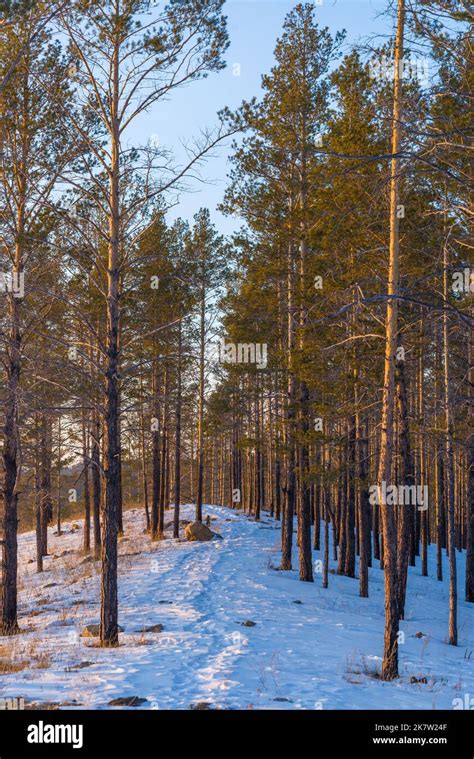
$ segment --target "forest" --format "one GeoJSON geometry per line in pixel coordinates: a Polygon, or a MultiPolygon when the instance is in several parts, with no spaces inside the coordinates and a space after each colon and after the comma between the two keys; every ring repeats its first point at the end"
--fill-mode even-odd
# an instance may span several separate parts
{"type": "Polygon", "coordinates": [[[297,700],[279,656],[305,681],[303,708],[360,708],[366,697],[373,708],[437,708],[474,691],[474,364],[474,269],[470,225],[473,58],[472,9],[464,0],[399,0],[381,3],[385,33],[354,41],[339,12],[337,28],[320,23],[321,2],[281,3],[278,36],[271,40],[273,64],[259,73],[260,87],[236,107],[225,105],[206,128],[195,112],[189,138],[179,156],[158,137],[154,113],[164,122],[177,92],[195,90],[226,75],[231,37],[226,15],[241,5],[230,0],[9,0],[0,3],[0,427],[0,695],[65,709],[75,704],[167,708],[292,708],[297,700]],[[208,163],[225,151],[219,205],[202,203],[196,187],[208,163]],[[198,627],[194,648],[206,645],[207,660],[194,659],[181,679],[173,650],[186,642],[192,619],[198,627]],[[334,702],[306,668],[328,645],[327,676],[344,684],[334,702]],[[264,674],[240,677],[231,667],[254,645],[272,660],[264,674]],[[116,697],[82,696],[93,669],[116,697]],[[114,686],[108,672],[126,661],[141,673],[114,686]],[[174,691],[184,693],[181,703],[159,694],[174,666],[174,691]],[[347,628],[339,657],[329,621],[347,628]],[[199,196],[194,214],[182,210],[182,198],[193,191],[199,196]],[[157,667],[155,680],[145,674],[151,660],[157,667]],[[362,636],[351,643],[351,624],[362,636]]]}

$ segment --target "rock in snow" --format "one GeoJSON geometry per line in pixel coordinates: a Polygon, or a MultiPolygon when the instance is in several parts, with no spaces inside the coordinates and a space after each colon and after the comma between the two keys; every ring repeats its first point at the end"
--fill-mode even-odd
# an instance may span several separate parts
{"type": "Polygon", "coordinates": [[[160,623],[147,627],[138,629],[136,632],[143,633],[161,633],[164,629],[164,625],[160,623]]]}
{"type": "Polygon", "coordinates": [[[147,699],[135,696],[131,696],[127,697],[120,697],[112,700],[108,702],[110,706],[126,706],[137,707],[147,702],[147,699]]]}
{"type": "Polygon", "coordinates": [[[214,533],[205,525],[200,522],[196,521],[186,526],[185,531],[185,536],[188,541],[210,541],[214,537],[214,533]]]}

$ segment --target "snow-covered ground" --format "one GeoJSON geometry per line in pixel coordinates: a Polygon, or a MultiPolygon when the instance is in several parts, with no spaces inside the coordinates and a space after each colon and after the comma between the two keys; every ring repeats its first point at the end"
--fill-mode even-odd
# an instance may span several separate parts
{"type": "MultiPolygon", "coordinates": [[[[463,600],[465,554],[457,554],[459,574],[459,647],[447,645],[448,571],[442,584],[434,580],[434,546],[429,550],[430,577],[423,578],[419,567],[410,570],[405,620],[401,628],[406,639],[400,647],[400,679],[387,684],[377,679],[383,642],[383,574],[376,565],[370,571],[369,599],[358,598],[358,581],[330,573],[328,590],[322,589],[320,572],[313,583],[299,583],[297,571],[279,572],[280,526],[266,515],[259,524],[236,511],[208,506],[205,510],[213,519],[212,527],[224,537],[206,543],[166,540],[153,544],[144,532],[144,513],[135,509],[125,513],[125,538],[120,541],[119,597],[121,633],[118,649],[100,649],[96,639],[79,637],[84,625],[99,621],[99,565],[80,556],[82,529],[71,530],[72,523],[64,526],[67,533],[58,538],[50,532],[50,551],[43,574],[35,574],[35,538],[31,532],[20,537],[20,622],[24,633],[12,638],[0,638],[1,661],[10,661],[18,671],[0,675],[0,697],[22,696],[38,705],[54,702],[64,708],[107,708],[112,699],[134,696],[146,699],[141,708],[162,709],[187,709],[202,702],[218,709],[452,709],[454,700],[474,694],[474,608],[463,600]],[[165,629],[160,633],[143,633],[136,630],[161,623],[165,629]],[[426,683],[409,682],[413,678],[426,678],[426,683]]],[[[193,519],[193,506],[182,507],[182,518],[193,519]]],[[[323,557],[315,551],[315,561],[323,557]]]]}

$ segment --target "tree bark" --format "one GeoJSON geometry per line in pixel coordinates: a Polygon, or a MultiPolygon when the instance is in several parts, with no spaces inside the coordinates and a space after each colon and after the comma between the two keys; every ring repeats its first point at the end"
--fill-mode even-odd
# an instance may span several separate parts
{"type": "Polygon", "coordinates": [[[447,307],[449,294],[448,275],[448,245],[446,240],[443,251],[443,290],[444,300],[443,323],[443,383],[444,405],[444,427],[445,481],[447,524],[447,536],[450,580],[449,589],[449,644],[456,646],[458,637],[457,628],[457,571],[455,547],[455,506],[452,420],[450,405],[449,347],[449,323],[447,307]]]}
{"type": "MultiPolygon", "coordinates": [[[[2,635],[10,635],[18,632],[17,613],[17,573],[18,569],[17,542],[18,520],[17,513],[18,503],[19,449],[18,400],[21,370],[22,337],[20,325],[21,321],[20,314],[21,310],[20,299],[11,294],[9,298],[9,327],[8,344],[6,360],[7,378],[3,436],[3,457],[4,475],[3,484],[2,555],[1,576],[2,580],[0,601],[1,611],[0,631],[2,635]]],[[[25,224],[25,212],[24,201],[25,191],[24,184],[20,192],[21,203],[18,210],[17,229],[17,239],[15,251],[14,276],[19,276],[23,270],[23,232],[25,224]]]]}
{"type": "Polygon", "coordinates": [[[94,541],[94,558],[99,559],[101,552],[101,501],[102,495],[100,449],[100,419],[96,410],[94,410],[94,416],[91,449],[91,470],[92,492],[93,529],[94,541]]]}
{"type": "MultiPolygon", "coordinates": [[[[465,595],[466,601],[474,603],[474,331],[471,327],[468,334],[469,347],[468,348],[469,363],[468,376],[468,387],[469,407],[468,418],[470,421],[470,434],[468,434],[467,447],[467,461],[468,465],[467,484],[467,503],[466,526],[466,572],[465,595]]],[[[472,309],[470,314],[474,316],[472,309]]]]}
{"type": "Polygon", "coordinates": [[[106,499],[103,517],[103,533],[101,562],[102,566],[100,640],[101,646],[118,646],[118,608],[117,563],[118,512],[120,496],[119,426],[120,393],[119,380],[119,362],[118,347],[120,323],[119,286],[120,276],[120,206],[119,183],[120,161],[120,136],[118,114],[119,82],[119,55],[120,45],[117,31],[114,39],[111,117],[111,162],[109,203],[110,207],[107,285],[107,333],[106,346],[107,350],[105,419],[106,445],[105,465],[106,487],[106,499]]]}
{"type": "MultiPolygon", "coordinates": [[[[199,367],[198,411],[197,460],[197,483],[196,506],[196,521],[202,522],[203,485],[204,465],[204,451],[203,447],[204,435],[203,427],[204,423],[205,363],[205,302],[206,294],[204,281],[201,288],[200,315],[200,326],[199,367]]],[[[203,259],[202,264],[203,268],[202,275],[204,279],[204,252],[202,253],[203,259]]]]}
{"type": "Polygon", "coordinates": [[[181,415],[182,393],[182,322],[181,318],[178,325],[178,354],[177,377],[176,404],[175,437],[175,446],[174,503],[173,536],[175,539],[179,538],[180,497],[181,463],[181,415]]]}
{"type": "Polygon", "coordinates": [[[53,517],[52,494],[52,419],[45,413],[40,414],[40,438],[39,442],[40,450],[40,482],[41,504],[41,534],[42,556],[48,556],[48,526],[51,522],[53,517]]]}
{"type": "Polygon", "coordinates": [[[88,430],[88,425],[85,408],[83,409],[82,416],[82,434],[83,456],[84,495],[84,517],[83,540],[83,549],[84,553],[90,553],[91,518],[90,497],[90,477],[89,479],[90,468],[88,430]]]}
{"type": "MultiPolygon", "coordinates": [[[[413,461],[410,443],[406,386],[404,360],[397,362],[396,373],[397,395],[400,431],[401,465],[401,470],[399,480],[409,487],[415,484],[415,480],[413,468],[413,461]]],[[[398,609],[400,619],[404,618],[405,603],[411,535],[413,528],[413,510],[409,504],[400,506],[397,549],[398,609]]]]}
{"type": "Polygon", "coordinates": [[[293,368],[294,332],[293,273],[294,264],[293,257],[293,247],[291,242],[288,247],[287,270],[287,351],[288,365],[286,411],[285,446],[286,451],[285,460],[286,465],[284,495],[285,495],[281,534],[282,542],[282,553],[281,570],[292,570],[292,564],[293,522],[295,506],[295,424],[296,420],[295,409],[296,381],[293,368]]]}
{"type": "Polygon", "coordinates": [[[381,434],[378,479],[384,553],[385,615],[384,652],[381,675],[383,680],[390,680],[398,677],[398,630],[399,624],[398,609],[397,558],[396,554],[397,540],[395,516],[393,506],[386,503],[382,496],[381,486],[383,481],[390,484],[392,468],[394,425],[395,357],[397,345],[398,321],[399,259],[399,181],[400,161],[398,157],[401,141],[401,113],[402,99],[400,71],[403,52],[405,5],[403,0],[398,0],[397,25],[395,44],[392,137],[392,156],[390,178],[390,240],[387,308],[381,434]]]}

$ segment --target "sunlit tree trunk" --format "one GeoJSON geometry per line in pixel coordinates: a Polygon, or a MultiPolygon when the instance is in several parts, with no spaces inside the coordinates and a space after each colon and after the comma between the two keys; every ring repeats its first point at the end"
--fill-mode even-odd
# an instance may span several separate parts
{"type": "Polygon", "coordinates": [[[455,503],[454,480],[453,441],[452,420],[450,404],[449,346],[449,333],[448,300],[449,295],[448,274],[449,259],[448,254],[448,242],[445,241],[443,252],[443,289],[444,303],[442,340],[443,344],[443,367],[444,435],[446,509],[447,517],[447,538],[450,580],[449,593],[449,644],[456,646],[458,638],[457,627],[457,572],[455,542],[455,503]]]}
{"type": "Polygon", "coordinates": [[[120,194],[119,183],[120,161],[120,136],[118,114],[119,88],[119,56],[120,52],[119,33],[117,30],[114,37],[114,49],[112,64],[111,140],[111,155],[109,204],[110,208],[107,283],[107,321],[106,344],[107,355],[106,376],[106,398],[105,421],[106,445],[105,453],[106,497],[103,518],[101,603],[100,640],[102,646],[118,646],[117,546],[118,528],[118,514],[120,494],[119,427],[120,393],[118,341],[120,324],[119,297],[120,265],[119,257],[120,245],[120,194]]]}
{"type": "Polygon", "coordinates": [[[394,435],[395,366],[398,326],[399,250],[399,186],[401,130],[402,100],[400,68],[403,57],[404,25],[405,7],[404,0],[398,0],[397,24],[394,57],[394,80],[392,134],[392,156],[390,178],[390,241],[384,372],[380,453],[378,477],[384,552],[385,614],[384,653],[382,667],[382,679],[389,680],[398,677],[398,630],[399,626],[397,584],[397,537],[395,515],[393,506],[386,503],[382,496],[381,485],[384,480],[388,485],[391,481],[394,435]]]}
{"type": "Polygon", "coordinates": [[[178,353],[177,376],[176,402],[175,425],[175,444],[174,501],[173,535],[174,539],[179,537],[180,498],[181,494],[181,417],[182,395],[182,322],[181,318],[178,325],[178,353]]]}
{"type": "MultiPolygon", "coordinates": [[[[198,401],[198,420],[197,443],[197,483],[196,506],[196,521],[202,521],[203,487],[204,465],[204,432],[203,428],[204,424],[205,368],[205,303],[206,293],[203,281],[201,289],[200,311],[199,354],[199,378],[198,401]]],[[[202,275],[204,279],[204,251],[203,254],[203,270],[202,275]]]]}

